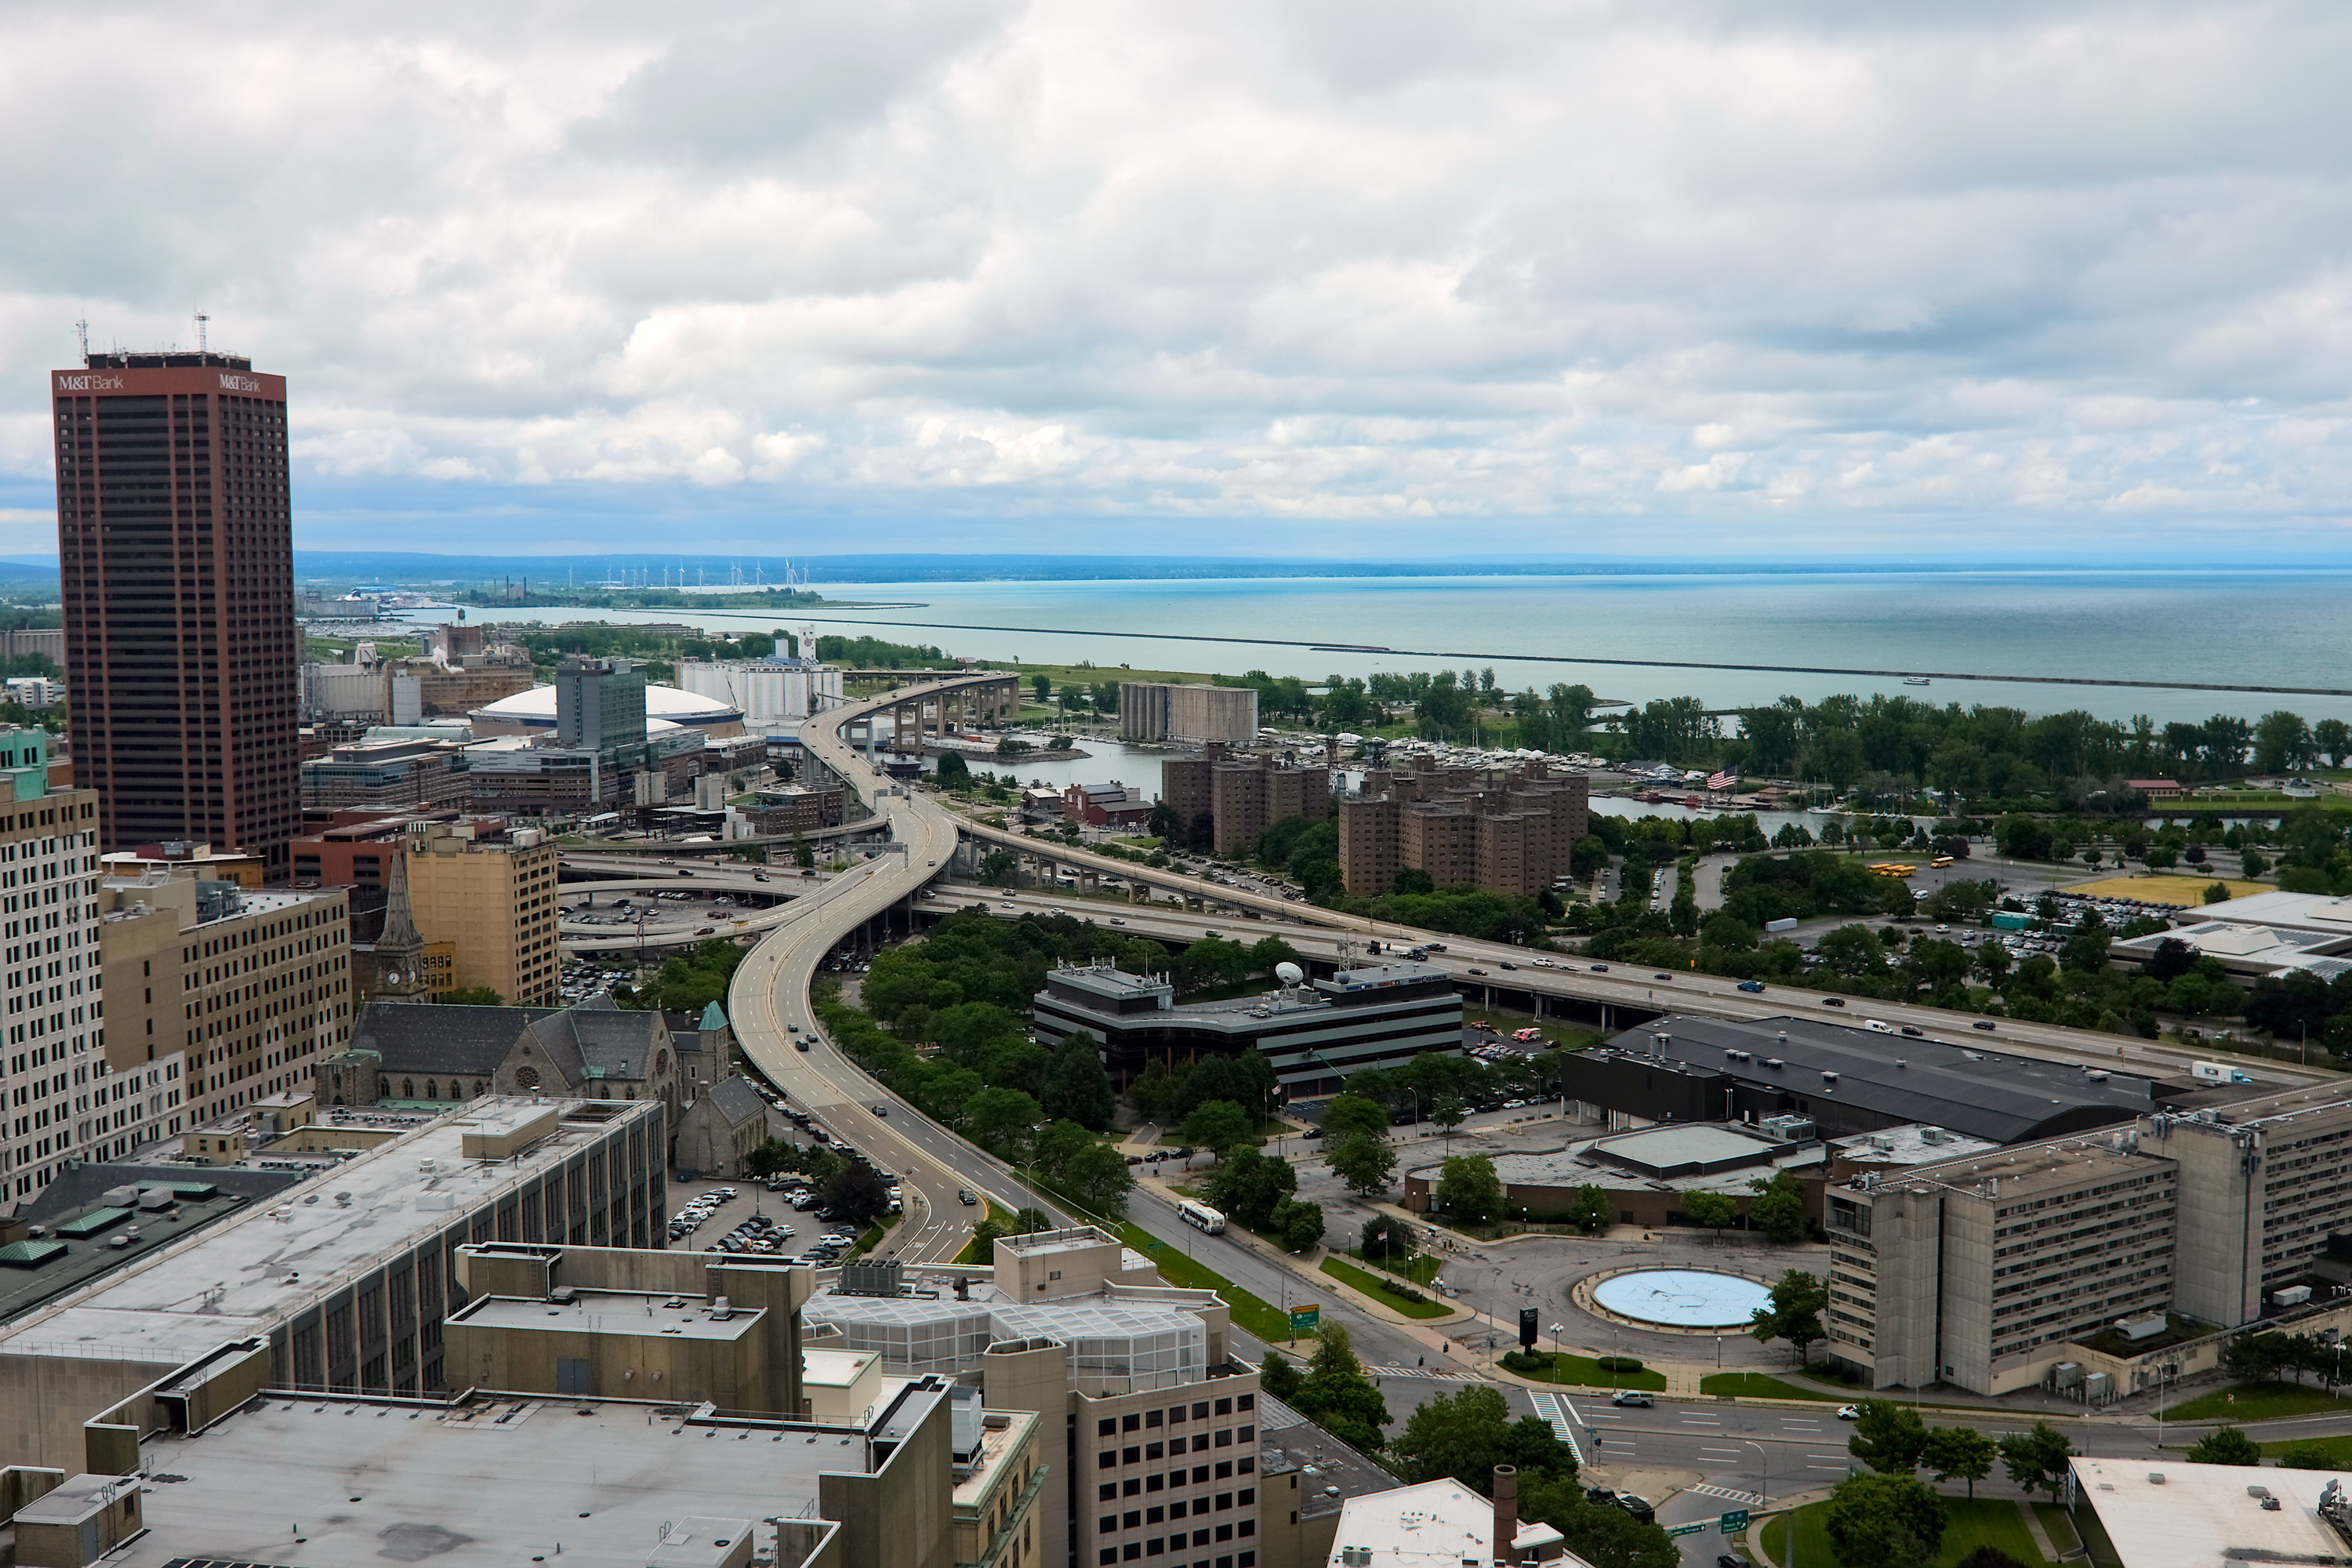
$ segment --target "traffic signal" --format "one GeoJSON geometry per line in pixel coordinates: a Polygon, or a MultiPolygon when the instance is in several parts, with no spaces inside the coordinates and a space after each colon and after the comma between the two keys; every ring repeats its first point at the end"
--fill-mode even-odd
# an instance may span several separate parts
{"type": "Polygon", "coordinates": [[[1532,1350],[1537,1343],[1538,1328],[1538,1310],[1534,1308],[1522,1308],[1519,1312],[1519,1343],[1524,1350],[1532,1350]]]}

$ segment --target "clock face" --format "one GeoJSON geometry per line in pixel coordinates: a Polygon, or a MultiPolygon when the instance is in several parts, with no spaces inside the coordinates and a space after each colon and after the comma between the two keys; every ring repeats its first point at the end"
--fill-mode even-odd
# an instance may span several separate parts
{"type": "Polygon", "coordinates": [[[390,985],[396,985],[401,984],[403,980],[402,974],[396,970],[386,971],[385,983],[390,985]]]}

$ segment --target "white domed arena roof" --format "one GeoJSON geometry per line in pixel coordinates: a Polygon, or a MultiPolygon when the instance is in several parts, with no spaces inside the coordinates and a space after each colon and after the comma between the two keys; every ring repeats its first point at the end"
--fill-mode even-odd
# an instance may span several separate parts
{"type": "MultiPolygon", "coordinates": [[[[646,689],[649,733],[680,727],[704,729],[740,723],[742,712],[728,703],[690,693],[673,686],[649,683],[646,689]]],[[[552,729],[556,722],[556,691],[552,684],[535,687],[473,710],[469,716],[478,722],[511,727],[552,729]]]]}

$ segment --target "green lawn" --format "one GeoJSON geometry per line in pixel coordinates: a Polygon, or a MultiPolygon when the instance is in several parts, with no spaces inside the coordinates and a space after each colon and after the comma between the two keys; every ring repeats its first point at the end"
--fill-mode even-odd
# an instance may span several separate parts
{"type": "Polygon", "coordinates": [[[1451,1315],[1455,1309],[1442,1301],[1412,1301],[1400,1295],[1370,1272],[1328,1256],[1320,1266],[1321,1271],[1402,1314],[1417,1319],[1430,1319],[1451,1315]]]}
{"type": "MultiPolygon", "coordinates": [[[[1935,1568],[1951,1568],[1979,1546],[1990,1545],[2032,1568],[2053,1568],[2036,1547],[2013,1500],[1946,1497],[1947,1523],[1935,1568]]],[[[1835,1563],[1838,1560],[1823,1526],[1827,1503],[1815,1503],[1795,1511],[1798,1555],[1796,1561],[1807,1568],[1835,1563]]],[[[1790,1563],[1788,1538],[1791,1515],[1780,1514],[1766,1523],[1763,1545],[1775,1561],[1785,1565],[1790,1563]]]]}
{"type": "Polygon", "coordinates": [[[1708,1374],[1701,1379],[1701,1392],[1706,1394],[1740,1397],[1791,1399],[1832,1403],[1845,1403],[1849,1395],[1790,1383],[1766,1374],[1739,1373],[1708,1374]]]}
{"type": "Polygon", "coordinates": [[[1636,1373],[1613,1373],[1601,1369],[1595,1359],[1566,1352],[1538,1352],[1538,1355],[1550,1358],[1549,1370],[1515,1371],[1515,1375],[1565,1384],[1603,1388],[1663,1391],[1667,1384],[1664,1374],[1647,1368],[1636,1373]]]}
{"type": "Polygon", "coordinates": [[[1399,1268],[1381,1264],[1368,1262],[1358,1248],[1350,1247],[1345,1250],[1348,1260],[1372,1271],[1377,1275],[1392,1275],[1400,1277],[1418,1287],[1427,1287],[1443,1267],[1442,1260],[1434,1255],[1422,1254],[1413,1256],[1404,1268],[1399,1268]]]}
{"type": "Polygon", "coordinates": [[[2263,1443],[2259,1446],[2265,1458],[2278,1458],[2290,1448],[2314,1447],[2326,1450],[2331,1457],[2336,1468],[2352,1471],[2352,1435],[2332,1436],[2301,1437],[2263,1443]]]}
{"type": "Polygon", "coordinates": [[[2240,1384],[2195,1397],[2164,1411],[2166,1420],[2227,1420],[2236,1422],[2264,1420],[2351,1408],[2346,1401],[2325,1391],[2288,1382],[2240,1384]]]}
{"type": "Polygon", "coordinates": [[[1123,1243],[1151,1258],[1164,1281],[1180,1288],[1213,1290],[1228,1304],[1233,1324],[1272,1344],[1286,1342],[1289,1333],[1287,1319],[1279,1309],[1235,1285],[1187,1256],[1181,1248],[1162,1242],[1131,1223],[1121,1221],[1116,1228],[1123,1243]]]}

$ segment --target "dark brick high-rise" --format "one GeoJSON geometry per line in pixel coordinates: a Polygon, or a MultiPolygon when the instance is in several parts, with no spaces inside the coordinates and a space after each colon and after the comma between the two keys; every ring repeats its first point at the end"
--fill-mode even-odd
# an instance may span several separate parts
{"type": "Polygon", "coordinates": [[[274,879],[283,875],[299,820],[299,640],[293,616],[286,391],[283,377],[255,373],[247,359],[214,353],[89,353],[84,369],[52,372],[63,610],[76,784],[99,792],[106,848],[185,838],[263,854],[274,879]]]}

